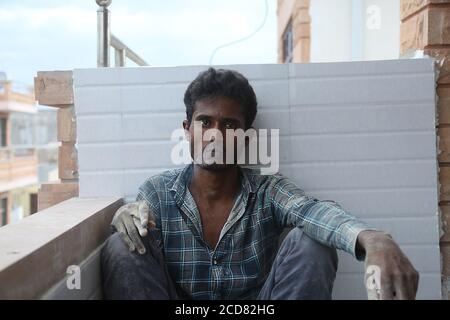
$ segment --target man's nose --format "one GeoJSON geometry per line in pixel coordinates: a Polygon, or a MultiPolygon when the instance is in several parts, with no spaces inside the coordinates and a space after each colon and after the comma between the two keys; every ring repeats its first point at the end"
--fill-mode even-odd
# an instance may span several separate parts
{"type": "Polygon", "coordinates": [[[222,140],[225,139],[225,135],[226,131],[225,127],[223,126],[219,123],[215,123],[209,128],[214,130],[213,134],[210,137],[209,142],[212,142],[218,139],[222,138],[222,140]],[[221,135],[221,137],[218,137],[216,136],[221,135]]]}

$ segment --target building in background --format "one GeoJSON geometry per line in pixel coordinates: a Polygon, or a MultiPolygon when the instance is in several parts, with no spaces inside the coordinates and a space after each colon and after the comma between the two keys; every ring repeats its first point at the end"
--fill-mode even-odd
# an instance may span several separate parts
{"type": "Polygon", "coordinates": [[[57,146],[56,137],[56,113],[51,109],[35,105],[33,89],[8,80],[3,71],[0,75],[0,226],[14,222],[37,211],[37,193],[40,183],[55,179],[57,175],[57,146]]]}
{"type": "Polygon", "coordinates": [[[398,59],[400,54],[400,0],[277,0],[278,55],[278,63],[354,61],[390,59],[398,59]]]}

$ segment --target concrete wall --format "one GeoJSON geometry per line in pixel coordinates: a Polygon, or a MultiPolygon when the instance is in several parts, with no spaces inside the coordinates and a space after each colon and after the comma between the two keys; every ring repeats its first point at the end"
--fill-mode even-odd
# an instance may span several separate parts
{"type": "Polygon", "coordinates": [[[310,62],[356,61],[390,59],[395,59],[399,57],[400,17],[400,0],[310,0],[310,6],[309,11],[311,19],[311,45],[310,62]]]}
{"type": "MultiPolygon", "coordinates": [[[[251,82],[259,99],[258,127],[280,128],[281,141],[280,152],[281,172],[293,178],[306,192],[319,198],[335,200],[351,213],[391,233],[405,251],[421,274],[418,298],[441,298],[438,220],[438,199],[435,120],[435,84],[434,65],[432,59],[386,61],[277,65],[239,65],[226,67],[241,71],[251,82]]],[[[190,67],[81,69],[74,71],[75,107],[77,117],[80,197],[123,196],[130,200],[134,198],[138,187],[148,176],[171,167],[170,152],[174,143],[169,141],[172,130],[180,127],[184,116],[183,94],[188,84],[205,66],[190,67]]],[[[337,299],[366,299],[363,282],[363,265],[342,252],[334,294],[337,299]]]]}

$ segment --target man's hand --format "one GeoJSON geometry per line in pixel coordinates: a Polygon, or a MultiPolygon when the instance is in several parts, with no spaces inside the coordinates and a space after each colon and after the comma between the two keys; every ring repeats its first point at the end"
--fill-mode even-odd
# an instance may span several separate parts
{"type": "Polygon", "coordinates": [[[144,201],[139,201],[126,204],[120,207],[115,214],[111,224],[115,227],[122,239],[131,251],[137,249],[140,254],[145,254],[146,250],[140,238],[146,236],[148,232],[146,227],[155,228],[155,219],[153,214],[149,209],[148,204],[144,201]]]}
{"type": "Polygon", "coordinates": [[[380,299],[384,300],[397,299],[415,299],[416,293],[418,288],[419,274],[414,268],[409,260],[394,241],[390,235],[379,231],[362,231],[358,236],[358,245],[360,250],[362,249],[365,253],[366,285],[367,287],[367,276],[372,277],[379,277],[376,280],[376,286],[378,290],[374,291],[375,287],[367,288],[369,299],[380,299]],[[374,272],[371,276],[372,271],[374,272]]]}

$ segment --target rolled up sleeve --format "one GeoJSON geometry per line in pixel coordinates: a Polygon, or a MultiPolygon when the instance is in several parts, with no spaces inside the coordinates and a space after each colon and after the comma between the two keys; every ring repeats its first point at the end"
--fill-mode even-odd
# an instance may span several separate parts
{"type": "Polygon", "coordinates": [[[368,224],[358,219],[343,209],[337,202],[330,200],[322,200],[306,195],[305,192],[288,179],[282,176],[277,176],[272,183],[270,190],[270,199],[276,221],[282,227],[297,227],[302,228],[307,235],[321,243],[347,252],[359,260],[364,260],[364,255],[357,251],[357,239],[360,232],[368,230],[379,230],[368,225],[368,224]]]}

